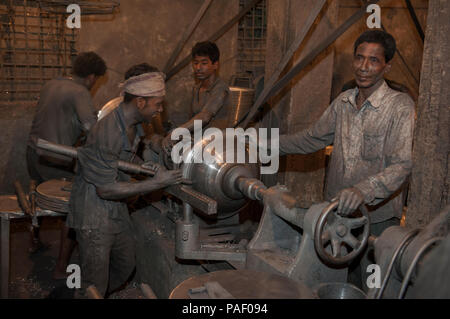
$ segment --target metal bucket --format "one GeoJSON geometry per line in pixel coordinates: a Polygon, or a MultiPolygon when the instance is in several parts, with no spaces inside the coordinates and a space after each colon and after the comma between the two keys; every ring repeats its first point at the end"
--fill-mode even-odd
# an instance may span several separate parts
{"type": "Polygon", "coordinates": [[[314,290],[314,292],[319,299],[366,299],[366,294],[361,290],[355,286],[351,284],[347,283],[325,283],[317,286],[314,290]]]}
{"type": "Polygon", "coordinates": [[[231,98],[230,99],[230,109],[228,119],[228,127],[234,127],[247,113],[253,104],[255,90],[250,88],[236,87],[230,87],[231,98]]]}

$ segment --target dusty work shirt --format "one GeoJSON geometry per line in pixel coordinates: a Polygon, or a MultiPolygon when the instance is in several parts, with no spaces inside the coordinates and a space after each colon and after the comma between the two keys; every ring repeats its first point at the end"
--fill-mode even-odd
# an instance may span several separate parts
{"type": "Polygon", "coordinates": [[[219,77],[217,75],[215,82],[206,90],[200,93],[200,85],[195,85],[192,92],[192,101],[191,105],[193,117],[202,111],[205,111],[213,115],[210,121],[206,126],[203,122],[203,129],[215,127],[215,128],[224,129],[228,127],[228,115],[230,111],[230,93],[228,85],[219,77]]]}
{"type": "MultiPolygon", "coordinates": [[[[31,139],[32,137],[44,139],[53,142],[71,146],[75,144],[82,132],[86,132],[96,123],[97,119],[90,92],[86,87],[69,78],[58,78],[52,80],[45,84],[41,91],[39,100],[30,133],[29,146],[36,149],[36,147],[31,139]]],[[[45,153],[45,155],[57,156],[52,153],[45,153]]],[[[44,152],[38,151],[39,154],[44,152]]]]}
{"type": "Polygon", "coordinates": [[[401,216],[403,201],[399,190],[409,175],[412,167],[412,146],[414,122],[414,102],[407,94],[392,90],[385,81],[364,103],[359,111],[356,105],[356,97],[358,93],[358,88],[348,90],[339,95],[327,109],[316,123],[308,129],[291,135],[280,135],[280,154],[305,154],[315,152],[329,145],[334,144],[330,162],[327,173],[325,192],[325,198],[330,201],[340,190],[351,187],[356,187],[361,191],[371,214],[371,222],[374,223],[401,216]]]}
{"type": "Polygon", "coordinates": [[[90,229],[99,229],[106,233],[117,233],[122,231],[131,224],[126,202],[105,200],[99,197],[96,191],[96,187],[121,181],[129,180],[129,176],[118,170],[118,160],[132,161],[135,155],[141,138],[144,134],[141,124],[136,125],[136,135],[132,145],[127,135],[127,130],[124,120],[122,104],[101,120],[93,127],[84,146],[78,149],[78,170],[72,188],[70,201],[71,209],[67,219],[67,225],[72,228],[85,230],[90,229]]]}

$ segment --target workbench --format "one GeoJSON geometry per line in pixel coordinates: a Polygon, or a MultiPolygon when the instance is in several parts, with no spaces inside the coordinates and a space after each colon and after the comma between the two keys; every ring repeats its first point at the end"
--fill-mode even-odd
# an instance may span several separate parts
{"type": "MultiPolygon", "coordinates": [[[[30,219],[30,216],[26,215],[18,203],[16,195],[0,195],[0,217],[1,221],[0,244],[1,248],[0,257],[1,262],[0,266],[1,270],[0,279],[0,298],[8,298],[9,286],[10,256],[10,224],[11,220],[27,218],[30,219]]],[[[36,214],[38,217],[45,216],[54,216],[52,217],[66,216],[67,214],[39,208],[41,207],[36,207],[36,214]]]]}

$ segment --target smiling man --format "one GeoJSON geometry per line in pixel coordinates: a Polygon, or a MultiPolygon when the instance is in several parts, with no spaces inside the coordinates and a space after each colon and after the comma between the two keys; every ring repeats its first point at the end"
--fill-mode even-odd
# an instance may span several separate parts
{"type": "MultiPolygon", "coordinates": [[[[207,41],[197,43],[192,49],[192,66],[196,82],[192,92],[191,109],[192,118],[179,128],[186,128],[193,133],[195,120],[201,120],[203,130],[212,127],[220,129],[227,129],[230,93],[228,86],[218,75],[220,52],[216,44],[212,42],[207,41]]],[[[168,134],[162,142],[162,147],[169,155],[171,148],[176,141],[171,139],[171,134],[168,134]]]]}
{"type": "Polygon", "coordinates": [[[139,182],[132,182],[129,176],[118,170],[118,160],[133,161],[143,132],[141,122],[149,123],[155,115],[163,111],[163,104],[165,93],[164,75],[155,68],[143,64],[132,67],[127,73],[130,77],[121,85],[124,92],[123,102],[115,109],[95,124],[89,134],[86,144],[78,150],[78,168],[70,198],[71,210],[67,219],[68,226],[75,229],[80,250],[82,291],[92,285],[104,296],[108,288],[110,292],[122,285],[129,277],[135,267],[135,246],[132,227],[126,203],[122,200],[138,194],[143,194],[181,182],[182,175],[180,170],[169,171],[157,166],[152,166],[157,171],[155,176],[139,182]]]}
{"type": "MultiPolygon", "coordinates": [[[[291,135],[281,135],[279,139],[280,154],[306,154],[315,152],[329,145],[334,145],[328,170],[325,191],[325,199],[330,201],[339,200],[338,213],[344,216],[350,215],[362,204],[366,204],[371,216],[371,234],[379,236],[386,227],[399,224],[403,206],[403,198],[402,193],[405,189],[405,182],[413,167],[411,158],[414,121],[414,101],[406,94],[389,88],[384,79],[384,74],[389,71],[396,48],[395,39],[389,34],[379,30],[368,30],[361,35],[354,44],[353,69],[357,87],[341,93],[324,112],[318,121],[309,128],[291,135]]],[[[366,273],[366,265],[370,264],[366,253],[362,261],[362,274],[366,273]]],[[[364,275],[362,285],[365,287],[364,275]]]]}

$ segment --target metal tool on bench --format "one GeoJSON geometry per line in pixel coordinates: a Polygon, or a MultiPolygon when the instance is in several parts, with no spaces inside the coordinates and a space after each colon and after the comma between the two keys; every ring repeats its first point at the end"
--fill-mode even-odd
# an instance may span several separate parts
{"type": "Polygon", "coordinates": [[[314,297],[313,291],[304,284],[282,276],[266,272],[244,269],[242,270],[223,270],[211,272],[191,277],[185,280],[172,290],[169,297],[171,299],[184,299],[188,298],[195,299],[295,299],[306,298],[310,299],[314,297]]]}
{"type": "Polygon", "coordinates": [[[24,191],[20,182],[15,180],[14,186],[20,206],[21,206],[25,214],[31,217],[31,221],[32,221],[30,229],[31,235],[31,245],[30,252],[35,252],[43,246],[39,238],[39,225],[36,212],[36,204],[34,198],[34,191],[36,187],[36,183],[33,179],[30,183],[30,191],[28,199],[24,191]]]}
{"type": "Polygon", "coordinates": [[[216,281],[212,281],[210,282],[206,282],[203,286],[196,288],[190,288],[188,294],[190,299],[235,299],[221,284],[216,281]]]}
{"type": "Polygon", "coordinates": [[[33,215],[30,204],[28,201],[27,197],[20,182],[19,181],[15,181],[14,184],[14,186],[19,203],[23,210],[25,214],[31,217],[33,217],[33,215]]]}

